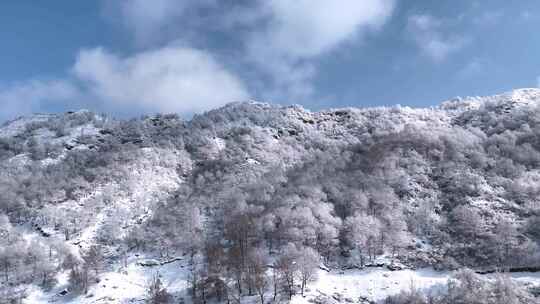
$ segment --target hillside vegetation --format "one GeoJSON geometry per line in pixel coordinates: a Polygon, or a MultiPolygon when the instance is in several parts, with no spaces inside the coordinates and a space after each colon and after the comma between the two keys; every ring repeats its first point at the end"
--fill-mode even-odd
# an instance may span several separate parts
{"type": "MultiPolygon", "coordinates": [[[[416,109],[406,107],[352,108],[311,112],[299,106],[284,107],[254,102],[236,103],[184,120],[175,115],[159,115],[122,121],[84,111],[54,115],[37,115],[6,122],[0,131],[0,292],[7,299],[24,298],[30,285],[53,288],[62,272],[68,276],[70,294],[84,293],[99,280],[100,273],[136,254],[147,254],[162,264],[181,257],[186,263],[191,300],[203,303],[210,300],[230,302],[252,294],[262,302],[286,300],[303,293],[310,282],[316,279],[317,269],[360,268],[385,265],[393,269],[431,267],[442,270],[469,268],[479,272],[502,270],[538,270],[540,260],[540,89],[524,89],[490,97],[458,98],[432,108],[416,109]]],[[[412,292],[386,299],[387,303],[534,303],[529,289],[521,291],[505,278],[479,283],[473,273],[462,270],[434,301],[412,292]],[[484,291],[510,289],[517,292],[483,297],[486,302],[471,302],[470,291],[481,285],[484,291]]],[[[149,287],[149,301],[166,302],[171,298],[157,277],[149,287]]]]}

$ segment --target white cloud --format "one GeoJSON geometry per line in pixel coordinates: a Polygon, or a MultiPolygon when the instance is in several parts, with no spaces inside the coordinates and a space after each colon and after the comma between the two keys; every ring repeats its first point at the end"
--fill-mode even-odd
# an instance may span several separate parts
{"type": "Polygon", "coordinates": [[[81,100],[92,108],[113,110],[134,109],[185,113],[198,112],[220,106],[227,102],[245,99],[249,96],[243,82],[224,67],[229,66],[217,61],[211,52],[219,52],[231,60],[230,65],[241,65],[248,84],[260,93],[261,97],[285,98],[291,102],[314,95],[313,81],[317,73],[317,57],[333,51],[345,42],[358,40],[366,32],[378,29],[392,14],[395,0],[294,0],[257,0],[250,2],[223,3],[217,0],[122,0],[118,2],[104,2],[106,15],[114,15],[134,37],[137,44],[144,47],[144,51],[124,56],[120,56],[102,48],[85,49],[80,52],[69,76],[63,80],[51,81],[30,81],[0,89],[0,102],[4,108],[2,113],[26,113],[37,110],[54,102],[67,102],[74,99],[81,100]],[[214,45],[205,40],[218,32],[221,38],[233,38],[246,43],[242,46],[233,50],[214,45]],[[170,46],[172,41],[180,41],[189,47],[170,46]],[[203,50],[198,45],[212,45],[203,50]]]}
{"type": "Polygon", "coordinates": [[[277,86],[276,91],[285,91],[286,95],[293,98],[300,98],[311,95],[313,91],[311,84],[312,78],[317,73],[312,63],[314,58],[330,51],[347,41],[355,39],[365,31],[379,28],[393,12],[394,0],[368,0],[364,1],[350,0],[333,1],[319,0],[273,0],[265,3],[260,7],[267,17],[266,27],[254,31],[246,46],[248,57],[261,69],[272,77],[277,86]]]}
{"type": "Polygon", "coordinates": [[[458,51],[464,47],[468,43],[468,39],[459,35],[445,35],[443,30],[445,25],[444,22],[429,15],[414,15],[409,17],[408,22],[408,32],[417,45],[426,56],[437,62],[445,60],[450,54],[458,51]]]}
{"type": "Polygon", "coordinates": [[[266,8],[271,11],[272,17],[269,28],[263,38],[274,49],[285,55],[305,58],[319,55],[335,47],[346,40],[354,38],[361,30],[378,27],[385,22],[392,12],[394,4],[392,0],[367,0],[363,1],[351,0],[332,1],[322,0],[299,0],[295,1],[285,0],[273,0],[266,3],[266,8]]]}
{"type": "Polygon", "coordinates": [[[130,57],[120,57],[101,48],[90,49],[81,51],[73,68],[74,75],[81,81],[89,93],[110,104],[117,107],[138,107],[149,110],[158,111],[187,113],[198,112],[218,107],[228,102],[246,99],[248,95],[242,83],[215,61],[211,55],[203,51],[180,47],[167,47],[159,49],[140,53],[130,57]]]}
{"type": "Polygon", "coordinates": [[[168,39],[169,31],[172,30],[177,35],[187,30],[187,28],[181,26],[181,21],[187,19],[187,15],[197,16],[197,10],[201,8],[209,8],[217,6],[217,0],[184,0],[180,1],[174,0],[123,0],[120,2],[108,5],[113,11],[118,10],[123,24],[128,29],[134,34],[137,43],[146,45],[161,41],[159,39],[168,39]],[[169,26],[175,27],[169,30],[169,26]]]}
{"type": "Polygon", "coordinates": [[[52,80],[31,80],[0,88],[0,121],[54,107],[64,108],[69,105],[77,107],[85,103],[95,109],[131,111],[173,112],[188,114],[204,111],[221,106],[229,102],[247,99],[249,95],[241,82],[219,64],[206,52],[189,48],[175,47],[168,47],[140,53],[130,57],[120,57],[102,48],[89,49],[80,51],[70,76],[64,79],[52,80]],[[92,100],[92,104],[87,103],[92,100]]]}
{"type": "MultiPolygon", "coordinates": [[[[243,71],[251,76],[246,80],[267,98],[278,98],[297,99],[312,95],[314,91],[312,83],[317,72],[315,66],[317,56],[330,52],[345,42],[354,40],[369,30],[375,30],[385,23],[393,11],[395,0],[337,0],[333,1],[321,0],[261,0],[223,3],[217,0],[188,0],[184,1],[168,0],[122,0],[120,6],[108,5],[119,11],[124,25],[135,35],[137,43],[147,46],[157,46],[172,40],[180,40],[189,45],[207,45],[206,35],[212,37],[216,33],[245,42],[244,48],[232,50],[235,56],[234,60],[244,65],[243,71]]],[[[225,50],[229,55],[231,50],[225,50]]]]}
{"type": "Polygon", "coordinates": [[[78,88],[69,81],[63,80],[29,80],[27,81],[13,84],[0,88],[0,105],[2,109],[0,112],[0,121],[7,119],[11,119],[19,115],[29,114],[51,105],[69,103],[80,96],[78,88]]]}
{"type": "Polygon", "coordinates": [[[228,3],[224,5],[217,0],[187,0],[183,1],[169,0],[122,0],[118,6],[108,5],[109,10],[119,10],[122,21],[138,38],[152,40],[153,36],[164,34],[163,29],[173,26],[177,35],[171,39],[177,40],[184,33],[193,30],[190,26],[201,25],[194,20],[202,19],[207,21],[206,28],[196,28],[201,30],[221,28],[229,31],[236,26],[247,27],[254,37],[260,37],[260,41],[252,38],[249,43],[262,43],[283,55],[295,57],[313,57],[330,50],[341,43],[356,36],[362,30],[370,28],[375,29],[382,25],[392,13],[395,0],[338,0],[334,1],[320,0],[259,0],[243,3],[228,3]]]}

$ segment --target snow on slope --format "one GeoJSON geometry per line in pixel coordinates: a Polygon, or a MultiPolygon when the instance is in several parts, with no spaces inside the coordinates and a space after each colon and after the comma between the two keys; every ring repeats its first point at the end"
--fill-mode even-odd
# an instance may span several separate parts
{"type": "Polygon", "coordinates": [[[430,269],[391,271],[383,268],[370,268],[363,270],[333,271],[327,272],[320,269],[318,273],[318,280],[309,285],[309,289],[304,298],[300,295],[295,296],[292,303],[297,304],[309,303],[309,299],[319,296],[326,296],[344,299],[346,301],[349,299],[356,302],[360,297],[377,301],[383,299],[388,296],[396,294],[402,291],[408,290],[412,287],[424,290],[428,290],[445,284],[450,274],[449,272],[438,272],[430,269]]]}
{"type": "Polygon", "coordinates": [[[38,288],[31,288],[29,296],[22,302],[26,304],[55,303],[89,304],[94,303],[144,303],[146,292],[148,284],[154,275],[159,275],[164,285],[170,293],[175,295],[176,300],[172,303],[177,303],[180,298],[187,298],[188,274],[186,263],[182,260],[178,260],[167,264],[150,267],[137,264],[144,259],[143,257],[131,256],[128,260],[127,267],[116,265],[109,271],[100,274],[99,279],[99,283],[92,285],[87,295],[72,295],[68,294],[64,296],[59,294],[68,287],[67,277],[67,273],[60,274],[59,281],[56,287],[49,291],[45,292],[38,288]]]}
{"type": "Polygon", "coordinates": [[[490,96],[458,97],[442,103],[440,107],[441,109],[453,111],[454,110],[477,110],[486,105],[487,104],[511,103],[515,105],[537,105],[540,100],[540,89],[536,88],[525,88],[514,90],[501,94],[490,96]]]}
{"type": "MultiPolygon", "coordinates": [[[[47,293],[37,288],[32,288],[23,303],[65,303],[80,304],[103,303],[143,303],[148,283],[154,275],[158,274],[169,292],[175,296],[174,303],[189,302],[188,285],[189,273],[186,261],[180,260],[165,264],[151,267],[138,265],[139,261],[146,260],[142,257],[131,256],[128,260],[127,268],[117,265],[111,270],[100,275],[100,282],[92,286],[87,295],[69,296],[62,296],[58,294],[68,286],[66,273],[59,275],[59,284],[47,293]]],[[[293,297],[291,304],[302,304],[313,303],[314,299],[329,299],[331,303],[358,303],[359,299],[368,299],[374,301],[380,301],[387,297],[413,288],[424,291],[435,290],[444,288],[452,273],[448,271],[441,272],[429,269],[390,271],[384,268],[371,268],[362,270],[330,271],[319,270],[317,280],[308,284],[304,297],[298,294],[293,297]]],[[[540,273],[513,273],[509,276],[517,283],[540,286],[540,273]]],[[[258,301],[258,297],[243,297],[242,303],[251,303],[258,301]]],[[[493,275],[485,275],[489,279],[493,279],[493,275]]]]}
{"type": "MultiPolygon", "coordinates": [[[[58,204],[51,205],[42,211],[45,218],[58,216],[62,217],[74,217],[82,220],[76,224],[83,229],[70,237],[70,243],[73,247],[73,252],[77,257],[79,249],[87,249],[90,245],[95,244],[101,229],[107,229],[117,232],[113,235],[119,239],[129,232],[130,228],[143,222],[151,216],[150,207],[176,189],[182,181],[176,172],[176,167],[182,157],[164,150],[149,148],[144,148],[140,158],[115,172],[116,177],[111,177],[110,182],[104,185],[94,185],[92,191],[75,200],[71,200],[58,204]]],[[[51,236],[63,241],[64,236],[61,231],[54,230],[54,219],[38,223],[43,230],[49,232],[51,236]]]]}
{"type": "Polygon", "coordinates": [[[0,126],[0,138],[13,137],[24,132],[26,130],[26,126],[31,123],[35,123],[44,122],[55,116],[50,114],[36,114],[30,117],[21,117],[11,121],[9,121],[0,126]]]}
{"type": "MultiPolygon", "coordinates": [[[[374,301],[380,301],[389,296],[398,294],[402,291],[408,291],[412,288],[426,292],[444,289],[448,280],[453,273],[449,271],[436,271],[429,268],[414,270],[408,270],[392,271],[382,268],[372,268],[361,270],[333,271],[328,272],[321,270],[318,271],[318,279],[307,286],[309,290],[304,297],[298,295],[294,296],[291,302],[293,304],[302,304],[313,303],[313,299],[318,298],[331,299],[329,303],[357,303],[359,299],[368,299],[374,301]]],[[[525,272],[521,273],[511,273],[510,278],[519,284],[527,285],[531,285],[536,287],[540,286],[540,273],[532,273],[525,272]]],[[[494,274],[484,275],[489,280],[494,280],[494,274]]]]}
{"type": "MultiPolygon", "coordinates": [[[[166,151],[149,148],[142,149],[143,156],[140,160],[129,166],[124,171],[129,173],[128,180],[124,182],[122,186],[115,184],[107,184],[108,192],[112,192],[113,197],[111,203],[104,206],[94,218],[94,223],[83,230],[74,243],[78,244],[84,247],[94,243],[100,229],[107,225],[114,227],[119,233],[115,236],[120,238],[127,232],[125,228],[131,227],[135,224],[140,224],[151,216],[150,210],[150,206],[166,196],[177,188],[182,181],[176,172],[176,165],[179,160],[173,155],[167,155],[166,151]],[[164,166],[155,165],[160,162],[165,162],[164,166]],[[118,230],[119,226],[123,228],[118,230]]],[[[102,188],[98,188],[90,195],[94,197],[102,195],[104,190],[102,188]]],[[[76,203],[80,205],[85,205],[85,200],[76,203]]]]}
{"type": "MultiPolygon", "coordinates": [[[[114,228],[118,233],[114,236],[119,238],[128,232],[129,228],[142,223],[151,216],[149,207],[175,190],[182,181],[176,172],[176,166],[181,160],[181,156],[160,149],[146,148],[142,150],[141,159],[124,168],[124,172],[129,172],[129,179],[121,186],[115,183],[104,186],[98,186],[90,193],[78,200],[67,202],[56,207],[60,213],[64,210],[83,213],[97,211],[90,219],[85,228],[70,242],[74,254],[79,256],[79,249],[85,249],[94,244],[99,236],[100,229],[105,228],[109,230],[114,228]],[[112,200],[109,204],[95,203],[102,201],[104,192],[112,192],[112,200]]],[[[60,303],[126,303],[131,299],[141,299],[145,292],[147,283],[157,271],[164,276],[163,280],[171,291],[186,291],[186,274],[180,261],[175,262],[158,267],[149,268],[136,265],[143,257],[133,256],[128,261],[128,268],[123,270],[119,262],[112,265],[108,271],[100,275],[101,282],[92,286],[89,294],[96,295],[92,297],[81,296],[76,298],[62,297],[57,296],[60,292],[68,287],[67,276],[67,271],[58,274],[57,278],[58,282],[51,291],[45,292],[35,286],[28,286],[28,296],[23,303],[49,303],[53,301],[60,303]]],[[[63,238],[50,227],[42,227],[46,230],[51,232],[52,237],[63,238]]]]}

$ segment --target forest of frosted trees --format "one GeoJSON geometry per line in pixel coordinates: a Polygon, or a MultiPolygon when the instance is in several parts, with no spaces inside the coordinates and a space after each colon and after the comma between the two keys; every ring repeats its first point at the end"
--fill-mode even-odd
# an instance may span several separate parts
{"type": "MultiPolygon", "coordinates": [[[[190,292],[195,302],[234,302],[246,295],[258,296],[261,303],[284,301],[304,292],[307,284],[316,278],[317,268],[362,268],[376,265],[384,255],[389,266],[410,268],[430,266],[448,270],[470,268],[480,272],[540,268],[540,112],[537,92],[523,91],[518,95],[502,95],[489,98],[454,100],[432,109],[414,109],[397,107],[310,112],[296,106],[280,107],[259,103],[237,103],[185,120],[170,114],[121,121],[83,111],[26,122],[20,129],[0,136],[0,276],[2,292],[12,298],[24,297],[24,284],[37,284],[46,288],[53,285],[56,272],[68,271],[72,291],[85,293],[111,261],[121,261],[128,253],[148,252],[165,261],[181,256],[190,261],[190,292]],[[143,165],[170,169],[179,181],[176,188],[164,191],[148,206],[121,211],[116,206],[119,193],[128,194],[133,191],[130,168],[143,165]],[[115,205],[116,221],[100,226],[93,243],[75,252],[70,244],[93,222],[96,212],[115,205]],[[68,203],[79,202],[97,187],[103,190],[80,209],[61,208],[68,203]],[[91,126],[94,132],[83,132],[80,126],[91,126]],[[29,231],[38,232],[36,237],[25,237],[29,231]]],[[[461,270],[449,284],[448,292],[429,298],[411,291],[388,299],[386,303],[517,303],[529,296],[503,277],[493,283],[480,282],[472,271],[461,270]],[[496,296],[485,296],[485,302],[466,300],[476,284],[486,291],[511,289],[517,292],[496,296]]],[[[149,300],[166,303],[169,298],[158,277],[149,285],[149,300]]],[[[8,130],[13,121],[0,130],[8,130]]]]}

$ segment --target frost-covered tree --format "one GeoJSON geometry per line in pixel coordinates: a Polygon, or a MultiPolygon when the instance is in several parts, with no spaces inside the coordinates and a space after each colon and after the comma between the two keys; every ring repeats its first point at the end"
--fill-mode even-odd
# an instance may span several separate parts
{"type": "Polygon", "coordinates": [[[371,263],[377,252],[380,237],[381,225],[380,221],[376,218],[370,215],[362,214],[356,214],[355,216],[347,218],[346,222],[347,230],[347,237],[356,249],[358,250],[360,259],[361,266],[365,265],[365,258],[367,257],[371,263]]]}
{"type": "Polygon", "coordinates": [[[169,294],[160,277],[159,273],[155,273],[147,284],[147,293],[146,302],[150,304],[163,304],[170,303],[172,299],[171,295],[169,294]]]}
{"type": "Polygon", "coordinates": [[[270,286],[270,278],[267,273],[268,268],[269,258],[265,250],[260,248],[256,248],[250,252],[249,257],[249,266],[248,266],[253,286],[256,292],[260,299],[261,304],[265,304],[265,296],[270,286]]]}
{"type": "Polygon", "coordinates": [[[283,280],[283,287],[287,294],[289,301],[295,293],[295,279],[297,275],[298,267],[297,261],[299,253],[295,245],[289,242],[285,247],[279,257],[275,265],[275,267],[280,271],[280,276],[283,280]]]}
{"type": "Polygon", "coordinates": [[[298,255],[296,263],[298,268],[300,283],[301,281],[301,293],[303,297],[308,281],[309,282],[317,278],[317,272],[320,258],[316,251],[309,247],[303,247],[298,250],[298,255]]]}

